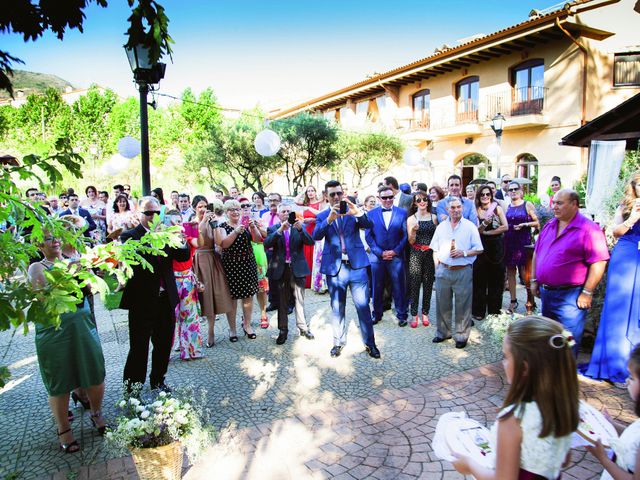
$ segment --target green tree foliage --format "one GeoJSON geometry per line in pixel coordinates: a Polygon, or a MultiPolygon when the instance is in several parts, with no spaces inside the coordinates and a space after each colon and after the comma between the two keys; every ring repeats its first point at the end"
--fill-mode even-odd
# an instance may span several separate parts
{"type": "Polygon", "coordinates": [[[272,128],[281,136],[282,146],[277,155],[282,161],[284,172],[287,179],[290,194],[295,195],[310,182],[311,178],[322,170],[331,168],[338,158],[336,145],[338,138],[338,128],[323,117],[306,113],[302,113],[290,119],[272,123],[272,128]]]}
{"type": "Polygon", "coordinates": [[[221,178],[220,173],[227,177],[243,189],[251,189],[255,191],[263,191],[270,182],[270,175],[282,165],[282,161],[277,157],[266,159],[257,153],[254,146],[255,137],[263,128],[261,113],[254,110],[243,114],[238,120],[229,120],[224,122],[216,128],[210,130],[210,138],[194,146],[193,150],[187,154],[187,168],[194,171],[206,170],[208,183],[214,188],[223,186],[218,183],[221,178]]]}
{"type": "Polygon", "coordinates": [[[363,182],[366,176],[386,171],[392,163],[401,157],[404,147],[399,138],[385,133],[370,132],[365,134],[356,132],[342,131],[339,135],[338,143],[336,148],[340,159],[345,167],[352,171],[354,186],[358,189],[363,187],[363,182]]]}
{"type": "Polygon", "coordinates": [[[118,98],[114,92],[108,89],[103,92],[96,86],[92,85],[86,94],[78,98],[71,107],[72,118],[71,131],[71,136],[74,140],[74,144],[78,146],[84,151],[88,151],[92,148],[95,148],[99,154],[107,150],[109,139],[108,129],[103,127],[110,115],[114,107],[118,102],[118,98]]]}

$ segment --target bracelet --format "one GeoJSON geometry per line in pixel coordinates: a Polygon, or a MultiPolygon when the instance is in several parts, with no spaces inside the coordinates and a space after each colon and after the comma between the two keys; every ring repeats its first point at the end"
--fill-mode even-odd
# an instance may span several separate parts
{"type": "Polygon", "coordinates": [[[626,228],[630,229],[633,228],[634,224],[630,223],[628,218],[627,220],[623,222],[623,224],[626,228]]]}
{"type": "Polygon", "coordinates": [[[586,289],[583,289],[581,293],[586,295],[589,296],[593,296],[593,292],[590,291],[586,289]]]}

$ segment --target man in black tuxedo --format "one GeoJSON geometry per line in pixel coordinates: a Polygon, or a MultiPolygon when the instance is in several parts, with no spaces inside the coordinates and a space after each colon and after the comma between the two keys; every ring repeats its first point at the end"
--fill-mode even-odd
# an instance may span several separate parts
{"type": "Polygon", "coordinates": [[[268,278],[276,285],[279,299],[278,310],[278,321],[279,335],[276,340],[277,345],[285,344],[288,334],[288,309],[290,292],[292,287],[295,299],[295,307],[296,325],[302,335],[309,339],[314,338],[305,317],[304,308],[305,277],[312,273],[304,255],[303,245],[314,245],[314,241],[298,219],[292,226],[288,220],[291,209],[290,205],[278,204],[278,211],[280,224],[269,227],[267,231],[267,237],[264,242],[265,248],[273,248],[269,263],[267,273],[268,278]]]}
{"type": "MultiPolygon", "coordinates": [[[[132,385],[136,383],[144,384],[146,379],[149,344],[150,339],[153,345],[150,385],[152,389],[168,390],[164,379],[167,371],[175,325],[175,308],[179,301],[172,265],[172,260],[187,261],[191,255],[188,247],[185,243],[182,248],[165,248],[166,257],[153,255],[142,255],[152,267],[153,271],[144,268],[140,265],[133,266],[133,275],[125,286],[120,304],[120,308],[129,310],[129,338],[130,348],[123,374],[126,389],[130,390],[132,385]]],[[[160,211],[160,203],[153,197],[143,197],[140,201],[140,224],[133,229],[123,232],[120,238],[123,243],[130,239],[139,240],[149,232],[149,225],[160,211]]]]}
{"type": "Polygon", "coordinates": [[[83,235],[88,237],[90,232],[96,229],[97,227],[89,211],[79,206],[79,199],[77,194],[73,193],[68,196],[69,208],[60,212],[59,215],[61,217],[65,215],[75,215],[84,218],[88,226],[83,235]]]}

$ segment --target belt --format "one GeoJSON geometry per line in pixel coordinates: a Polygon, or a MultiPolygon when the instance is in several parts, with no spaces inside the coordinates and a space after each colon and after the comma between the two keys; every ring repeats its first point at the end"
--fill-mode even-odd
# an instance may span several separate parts
{"type": "Polygon", "coordinates": [[[425,251],[431,250],[430,246],[428,245],[427,245],[414,244],[410,247],[416,250],[425,251]]]}
{"type": "Polygon", "coordinates": [[[567,290],[574,289],[580,287],[582,287],[582,285],[565,285],[555,286],[544,284],[542,284],[541,287],[547,290],[567,290]]]}
{"type": "Polygon", "coordinates": [[[442,266],[447,269],[452,270],[460,270],[468,267],[471,265],[455,265],[451,266],[443,263],[441,263],[442,266]]]}

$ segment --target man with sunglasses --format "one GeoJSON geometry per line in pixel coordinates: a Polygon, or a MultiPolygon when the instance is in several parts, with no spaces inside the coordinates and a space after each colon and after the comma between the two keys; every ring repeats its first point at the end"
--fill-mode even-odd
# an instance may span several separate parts
{"type": "MultiPolygon", "coordinates": [[[[165,383],[165,376],[167,371],[173,338],[175,323],[175,308],[179,301],[172,265],[173,260],[183,262],[189,260],[190,254],[188,246],[185,242],[181,248],[164,248],[165,256],[143,254],[144,259],[151,265],[152,270],[144,268],[140,265],[133,265],[133,275],[124,287],[120,308],[128,310],[130,349],[124,369],[123,379],[128,392],[137,383],[144,384],[146,379],[149,344],[150,339],[153,346],[150,382],[151,389],[170,390],[165,383]]],[[[143,197],[140,201],[140,224],[133,229],[123,232],[120,238],[123,243],[130,239],[139,240],[150,231],[150,225],[160,212],[160,204],[155,197],[143,197]]]]}
{"type": "Polygon", "coordinates": [[[395,196],[391,187],[383,186],[378,189],[378,196],[381,206],[371,210],[368,215],[373,225],[366,233],[366,240],[373,254],[371,263],[373,286],[372,290],[373,298],[373,323],[376,324],[381,320],[383,313],[385,278],[391,279],[390,285],[399,327],[407,326],[407,303],[405,282],[398,279],[405,279],[406,274],[404,256],[404,251],[407,244],[407,232],[406,228],[407,214],[404,209],[393,205],[395,196]]]}
{"type": "Polygon", "coordinates": [[[511,205],[511,200],[510,196],[508,192],[508,187],[512,180],[512,176],[508,174],[504,174],[501,178],[501,187],[494,195],[496,199],[502,200],[505,204],[505,206],[511,205]]]}
{"type": "Polygon", "coordinates": [[[333,347],[330,353],[332,357],[338,357],[346,344],[347,326],[345,319],[345,308],[347,288],[350,288],[352,297],[358,316],[361,335],[367,352],[373,358],[380,358],[380,352],[376,346],[369,302],[369,290],[367,268],[370,263],[359,234],[360,229],[372,228],[372,224],[364,211],[359,208],[352,202],[345,198],[340,182],[332,180],[325,184],[325,192],[330,208],[324,210],[317,215],[313,236],[314,240],[325,240],[322,256],[320,271],[325,274],[332,307],[333,347]],[[340,208],[342,200],[346,211],[342,213],[340,208]]]}
{"type": "Polygon", "coordinates": [[[386,187],[391,189],[393,193],[394,197],[393,206],[395,206],[404,209],[407,214],[413,203],[413,199],[412,195],[406,194],[400,190],[398,182],[396,178],[391,176],[388,176],[383,179],[382,185],[386,187]]]}

